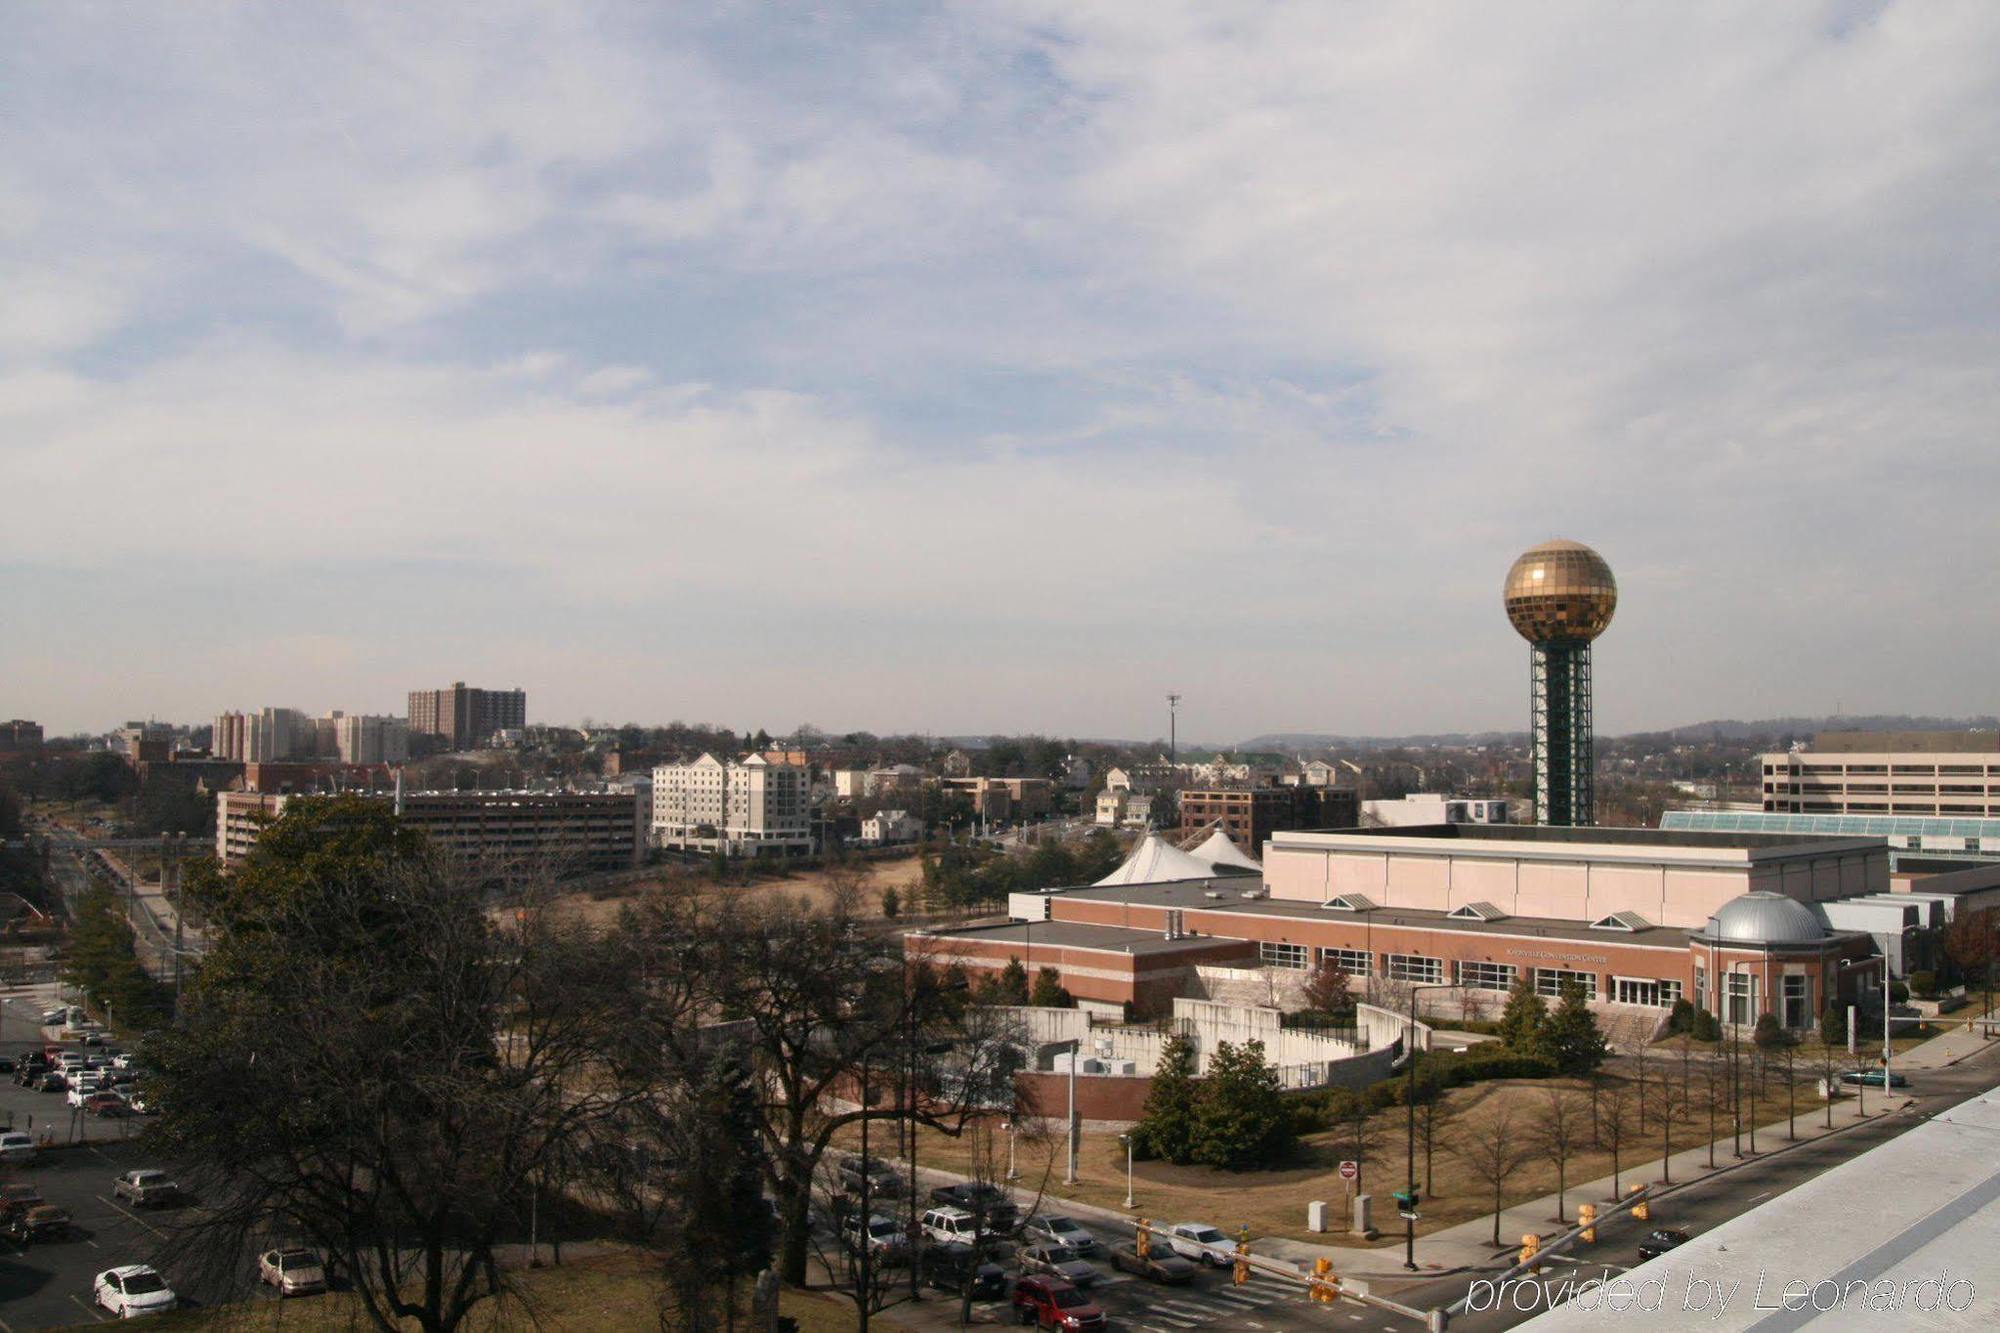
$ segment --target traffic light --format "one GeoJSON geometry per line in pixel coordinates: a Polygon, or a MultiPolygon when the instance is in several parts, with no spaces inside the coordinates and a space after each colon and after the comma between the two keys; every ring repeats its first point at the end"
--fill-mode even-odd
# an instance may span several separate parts
{"type": "Polygon", "coordinates": [[[1594,1204],[1585,1203],[1578,1207],[1578,1220],[1580,1228],[1579,1240],[1587,1244],[1594,1244],[1597,1238],[1595,1229],[1596,1209],[1594,1204]]]}
{"type": "Polygon", "coordinates": [[[1250,1268],[1248,1260],[1249,1249],[1247,1225],[1239,1226],[1239,1238],[1236,1245],[1232,1279],[1233,1285],[1240,1286],[1247,1284],[1250,1278],[1250,1268]]]}
{"type": "Polygon", "coordinates": [[[1339,1278],[1332,1273],[1332,1261],[1323,1255],[1315,1260],[1309,1283],[1309,1293],[1312,1300],[1317,1303],[1331,1304],[1337,1301],[1339,1293],[1339,1278]]]}
{"type": "Polygon", "coordinates": [[[1142,1218],[1137,1221],[1135,1228],[1135,1254],[1143,1259],[1148,1254],[1150,1247],[1150,1225],[1147,1219],[1142,1218]]]}
{"type": "Polygon", "coordinates": [[[1540,1246],[1540,1237],[1534,1233],[1524,1233],[1521,1238],[1521,1244],[1519,1254],[1519,1263],[1525,1265],[1534,1261],[1539,1252],[1540,1246]]]}
{"type": "MultiPolygon", "coordinates": [[[[1645,1221],[1650,1219],[1650,1210],[1647,1202],[1642,1196],[1634,1205],[1631,1211],[1632,1217],[1636,1220],[1645,1221]]],[[[1644,1186],[1638,1185],[1632,1185],[1627,1192],[1628,1196],[1643,1194],[1644,1186]]]]}

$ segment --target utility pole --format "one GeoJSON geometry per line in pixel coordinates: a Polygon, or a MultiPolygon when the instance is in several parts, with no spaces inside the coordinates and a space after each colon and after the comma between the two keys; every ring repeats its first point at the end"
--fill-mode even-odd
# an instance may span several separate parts
{"type": "Polygon", "coordinates": [[[1177,709],[1182,696],[1178,693],[1170,693],[1166,696],[1170,707],[1170,764],[1177,763],[1177,709]]]}

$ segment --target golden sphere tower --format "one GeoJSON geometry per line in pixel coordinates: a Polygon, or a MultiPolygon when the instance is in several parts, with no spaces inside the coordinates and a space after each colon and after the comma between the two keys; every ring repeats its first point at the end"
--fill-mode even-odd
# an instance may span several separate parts
{"type": "Polygon", "coordinates": [[[1591,675],[1591,642],[1609,626],[1617,604],[1617,586],[1610,567],[1596,551],[1575,541],[1555,540],[1536,545],[1516,559],[1507,576],[1503,597],[1510,623],[1531,644],[1531,708],[1536,816],[1541,825],[1588,825],[1594,823],[1594,746],[1591,675]]]}

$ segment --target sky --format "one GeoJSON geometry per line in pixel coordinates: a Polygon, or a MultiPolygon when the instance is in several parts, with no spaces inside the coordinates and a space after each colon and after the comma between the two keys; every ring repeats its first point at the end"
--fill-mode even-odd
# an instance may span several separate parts
{"type": "Polygon", "coordinates": [[[1320,4],[1057,0],[968,5],[196,4],[8,5],[0,19],[0,711],[64,732],[267,705],[400,713],[407,690],[457,681],[528,690],[531,721],[705,721],[750,728],[1157,736],[1179,691],[1182,737],[1218,743],[1276,730],[1388,734],[1526,726],[1528,653],[1501,613],[1500,583],[1518,551],[1556,535],[1593,544],[1618,572],[1622,603],[1595,656],[1600,731],[1801,712],[1992,712],[2000,403],[2000,7],[1987,3],[1320,4]]]}

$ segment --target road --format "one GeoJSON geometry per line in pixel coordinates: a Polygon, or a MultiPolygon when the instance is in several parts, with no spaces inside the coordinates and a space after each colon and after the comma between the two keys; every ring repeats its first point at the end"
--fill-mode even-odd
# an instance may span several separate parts
{"type": "MultiPolygon", "coordinates": [[[[1832,1167],[1893,1138],[1933,1115],[1994,1087],[2000,1079],[2000,1048],[1990,1048],[1955,1068],[1920,1072],[1911,1077],[1916,1103],[1906,1111],[1867,1122],[1845,1132],[1762,1157],[1738,1169],[1686,1185],[1654,1205],[1651,1219],[1642,1223],[1623,1216],[1600,1227],[1598,1244],[1587,1251],[1594,1262],[1585,1265],[1553,1264],[1543,1272],[1539,1296],[1531,1292],[1518,1296],[1526,1311],[1510,1308],[1464,1313],[1451,1321],[1451,1328],[1482,1333],[1511,1328],[1547,1308],[1551,1290],[1566,1282],[1620,1274],[1640,1262],[1635,1249],[1641,1236],[1660,1226],[1697,1234],[1710,1230],[1793,1188],[1832,1167]]],[[[1443,1307],[1467,1295],[1475,1275],[1462,1275],[1401,1290],[1394,1298],[1419,1308],[1443,1307]]],[[[1728,1148],[1718,1149],[1718,1163],[1725,1161],[1728,1148]]],[[[1479,1293],[1483,1304],[1491,1289],[1484,1287],[1479,1293]]],[[[1769,1140],[1760,1136],[1760,1146],[1769,1147],[1769,1140]]]]}

